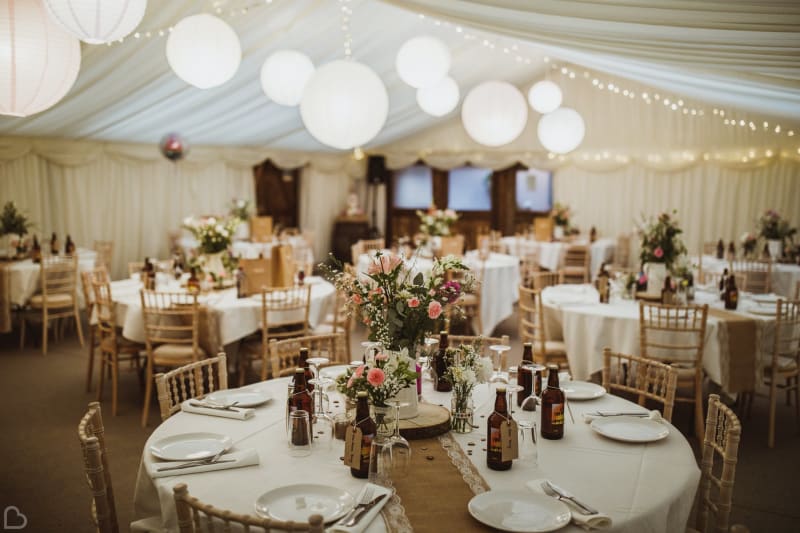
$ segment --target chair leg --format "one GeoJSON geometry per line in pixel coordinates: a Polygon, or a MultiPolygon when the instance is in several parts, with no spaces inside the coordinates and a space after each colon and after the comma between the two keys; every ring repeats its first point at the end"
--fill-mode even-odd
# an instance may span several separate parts
{"type": "Polygon", "coordinates": [[[796,425],[800,431],[800,385],[798,384],[798,380],[800,376],[794,376],[794,401],[795,405],[796,425]]]}
{"type": "Polygon", "coordinates": [[[24,314],[24,310],[21,314],[20,337],[20,350],[24,349],[26,329],[26,320],[24,314]]]}
{"type": "Polygon", "coordinates": [[[107,354],[101,350],[100,359],[99,376],[99,380],[97,396],[97,401],[100,402],[101,401],[104,389],[106,372],[106,360],[107,354]]]}
{"type": "Polygon", "coordinates": [[[112,416],[117,416],[118,392],[118,354],[114,352],[111,356],[112,384],[112,416]]]}
{"type": "Polygon", "coordinates": [[[152,360],[148,352],[148,359],[146,367],[145,382],[146,382],[144,404],[142,416],[142,427],[146,427],[148,422],[150,402],[152,391],[153,375],[152,360]]]}
{"type": "Polygon", "coordinates": [[[43,315],[42,328],[42,334],[43,338],[42,343],[42,350],[43,356],[47,354],[48,329],[49,323],[46,310],[43,315]]]}
{"type": "Polygon", "coordinates": [[[694,427],[695,435],[698,439],[702,441],[704,434],[704,416],[703,401],[702,392],[695,395],[694,423],[694,427]]]}
{"type": "Polygon", "coordinates": [[[77,304],[77,301],[74,305],[74,318],[81,348],[84,346],[84,340],[80,315],[77,304]]]}
{"type": "Polygon", "coordinates": [[[776,380],[774,374],[773,374],[770,385],[769,402],[769,414],[768,437],[768,448],[774,448],[775,434],[775,425],[776,407],[777,397],[776,380]]]}
{"type": "Polygon", "coordinates": [[[86,390],[87,392],[91,392],[92,386],[93,369],[94,365],[95,353],[95,338],[96,332],[95,328],[90,326],[89,332],[89,356],[87,373],[86,390]]]}

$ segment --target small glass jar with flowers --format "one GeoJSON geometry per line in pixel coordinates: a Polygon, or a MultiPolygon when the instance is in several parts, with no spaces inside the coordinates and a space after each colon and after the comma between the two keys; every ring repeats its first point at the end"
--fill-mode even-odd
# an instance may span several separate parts
{"type": "Polygon", "coordinates": [[[451,409],[451,430],[458,433],[468,433],[474,430],[472,393],[477,383],[487,383],[493,372],[493,364],[491,358],[481,356],[479,344],[465,344],[455,348],[448,348],[445,355],[451,360],[444,378],[452,384],[451,409]]]}

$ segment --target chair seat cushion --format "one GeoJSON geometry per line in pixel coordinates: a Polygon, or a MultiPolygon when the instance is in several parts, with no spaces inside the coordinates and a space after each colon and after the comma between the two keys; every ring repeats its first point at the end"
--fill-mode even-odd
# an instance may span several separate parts
{"type": "Polygon", "coordinates": [[[564,341],[547,340],[545,343],[545,348],[546,354],[551,355],[566,355],[566,346],[564,341]]]}
{"type": "MultiPolygon", "coordinates": [[[[73,305],[73,298],[71,294],[49,294],[47,298],[47,307],[68,307],[73,305]]],[[[30,298],[30,305],[35,308],[40,308],[44,307],[44,298],[43,294],[36,294],[30,298]]]]}
{"type": "MultiPolygon", "coordinates": [[[[131,353],[141,351],[146,348],[143,344],[135,342],[118,335],[116,337],[116,348],[118,353],[131,353]]],[[[114,341],[115,339],[109,336],[102,339],[100,346],[102,351],[110,353],[114,351],[114,341]]]]}
{"type": "MultiPolygon", "coordinates": [[[[153,355],[155,359],[162,360],[188,360],[190,361],[194,359],[194,351],[191,344],[178,344],[166,343],[159,346],[153,350],[153,355]]],[[[198,346],[197,351],[198,358],[206,357],[203,349],[198,346]]]]}

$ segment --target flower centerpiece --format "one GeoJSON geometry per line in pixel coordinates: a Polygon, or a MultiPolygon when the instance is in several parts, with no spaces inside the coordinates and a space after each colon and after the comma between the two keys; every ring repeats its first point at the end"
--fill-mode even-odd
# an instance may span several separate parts
{"type": "Polygon", "coordinates": [[[231,244],[235,230],[241,221],[237,217],[220,218],[212,217],[187,217],[184,221],[183,227],[189,230],[197,241],[198,265],[218,286],[232,280],[231,273],[235,265],[234,259],[230,256],[228,249],[231,244]]]}
{"type": "Polygon", "coordinates": [[[740,238],[740,242],[745,256],[747,257],[751,257],[755,254],[757,246],[757,236],[751,232],[744,232],[740,238]]]}
{"type": "Polygon", "coordinates": [[[229,216],[240,220],[241,222],[236,228],[234,237],[240,240],[246,240],[250,238],[248,221],[250,217],[250,201],[245,199],[235,199],[231,200],[229,211],[229,216]]]}
{"type": "Polygon", "coordinates": [[[782,255],[784,242],[788,238],[792,238],[796,232],[796,228],[792,228],[788,220],[782,218],[776,210],[769,209],[758,219],[759,235],[767,240],[770,253],[773,259],[777,259],[782,255]]]}
{"type": "Polygon", "coordinates": [[[653,295],[660,294],[667,271],[672,271],[673,266],[679,257],[687,252],[686,248],[680,237],[682,231],[675,216],[676,210],[671,213],[663,212],[655,218],[651,218],[640,226],[641,243],[640,252],[640,259],[648,279],[648,293],[653,295]]]}
{"type": "Polygon", "coordinates": [[[426,211],[417,210],[417,215],[420,220],[420,228],[419,230],[423,237],[423,242],[419,243],[421,245],[433,244],[436,249],[435,241],[441,237],[451,235],[451,226],[458,220],[459,216],[454,210],[450,209],[440,210],[433,205],[426,211]]]}
{"type": "Polygon", "coordinates": [[[33,225],[24,214],[19,211],[13,201],[9,201],[4,205],[2,213],[0,215],[0,235],[4,236],[9,235],[8,242],[9,256],[22,255],[25,253],[25,246],[23,237],[27,234],[29,228],[33,225]]]}
{"type": "Polygon", "coordinates": [[[568,233],[570,224],[571,210],[569,206],[556,202],[553,207],[551,214],[555,225],[554,230],[554,239],[563,239],[566,234],[568,233]]]}
{"type": "Polygon", "coordinates": [[[490,379],[493,371],[492,358],[480,356],[479,343],[475,344],[465,344],[455,348],[448,348],[445,355],[449,360],[449,367],[443,378],[452,384],[451,409],[451,430],[460,433],[470,433],[473,428],[473,416],[472,393],[475,386],[479,383],[485,383],[490,379]]]}

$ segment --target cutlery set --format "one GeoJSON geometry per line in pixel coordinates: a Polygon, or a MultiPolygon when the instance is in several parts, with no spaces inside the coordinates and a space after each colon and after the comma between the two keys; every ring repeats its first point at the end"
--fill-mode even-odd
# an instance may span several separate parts
{"type": "Polygon", "coordinates": [[[157,468],[156,471],[161,472],[195,467],[216,464],[234,462],[234,459],[221,459],[224,453],[224,449],[214,456],[209,458],[190,461],[185,462],[178,465],[173,465],[157,468]]]}
{"type": "Polygon", "coordinates": [[[371,509],[379,504],[389,494],[381,494],[373,499],[374,490],[374,486],[368,485],[365,488],[357,505],[341,518],[334,523],[338,526],[352,527],[359,523],[363,518],[371,509]]]}
{"type": "Polygon", "coordinates": [[[193,407],[212,409],[237,412],[240,410],[236,408],[239,402],[233,402],[229,404],[222,404],[207,400],[201,401],[192,401],[188,403],[193,407]]]}
{"type": "Polygon", "coordinates": [[[542,482],[541,486],[543,490],[547,495],[552,496],[561,501],[567,500],[583,511],[583,514],[590,515],[598,514],[599,512],[593,508],[581,502],[577,499],[569,492],[547,480],[542,482]]]}

